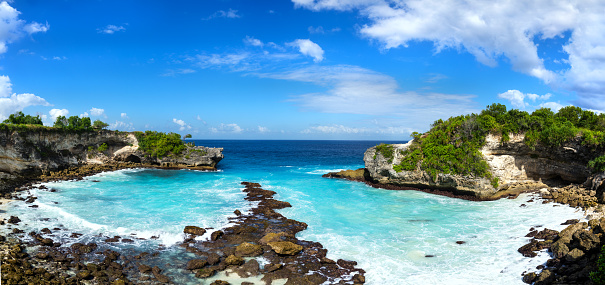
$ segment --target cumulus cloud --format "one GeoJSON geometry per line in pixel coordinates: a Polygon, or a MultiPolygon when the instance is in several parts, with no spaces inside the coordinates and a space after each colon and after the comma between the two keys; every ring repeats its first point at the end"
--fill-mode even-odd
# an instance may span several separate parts
{"type": "Polygon", "coordinates": [[[26,21],[19,19],[20,12],[10,6],[7,1],[0,2],[0,54],[7,52],[7,45],[17,40],[25,35],[30,35],[36,33],[49,31],[47,30],[51,27],[47,24],[41,24],[36,22],[26,23],[26,21]]]}
{"type": "Polygon", "coordinates": [[[523,109],[531,105],[527,102],[525,102],[526,97],[527,98],[534,102],[537,100],[543,101],[548,100],[551,96],[550,92],[544,95],[530,94],[532,93],[525,94],[518,90],[508,90],[508,91],[498,94],[498,98],[506,99],[510,101],[513,107],[523,109]]]}
{"type": "Polygon", "coordinates": [[[317,44],[308,39],[298,39],[290,43],[288,43],[288,45],[299,48],[300,53],[304,55],[309,56],[314,58],[314,62],[320,62],[324,59],[323,54],[324,56],[324,52],[322,48],[317,44]]]}
{"type": "Polygon", "coordinates": [[[605,49],[605,38],[602,31],[605,30],[605,19],[602,15],[605,10],[605,1],[555,1],[549,0],[527,1],[522,0],[502,1],[489,1],[455,0],[449,1],[425,0],[293,0],[294,6],[314,10],[358,10],[361,15],[370,21],[359,28],[360,34],[381,44],[384,49],[404,47],[415,41],[428,41],[434,43],[435,53],[445,49],[454,49],[470,53],[480,62],[489,66],[496,66],[503,57],[509,62],[514,70],[538,78],[554,87],[574,91],[579,95],[578,103],[585,106],[605,109],[605,49]],[[561,70],[550,70],[544,66],[545,57],[538,53],[538,41],[556,39],[570,34],[569,40],[561,45],[561,50],[567,54],[568,58],[548,59],[569,64],[561,70]]]}
{"type": "Polygon", "coordinates": [[[238,125],[234,123],[230,124],[227,124],[221,123],[220,126],[210,128],[210,131],[214,133],[235,133],[235,134],[244,132],[243,131],[243,129],[238,125]]]}
{"type": "Polygon", "coordinates": [[[238,14],[238,10],[230,9],[226,10],[228,11],[220,10],[205,18],[202,19],[205,20],[209,20],[217,18],[230,18],[232,19],[241,17],[242,16],[238,14]]]}
{"type": "Polygon", "coordinates": [[[94,107],[89,110],[91,116],[101,117],[107,118],[106,114],[104,109],[94,108],[94,107]]]}
{"type": "Polygon", "coordinates": [[[88,112],[85,112],[79,115],[80,118],[89,117],[90,116],[88,112]]]}
{"type": "Polygon", "coordinates": [[[258,132],[263,133],[267,133],[271,131],[266,127],[260,126],[258,126],[258,127],[258,132]]]}
{"type": "Polygon", "coordinates": [[[121,118],[124,119],[129,119],[128,115],[126,114],[128,113],[121,113],[121,118]]]}
{"type": "Polygon", "coordinates": [[[437,119],[477,111],[472,95],[463,95],[432,93],[421,93],[410,91],[401,91],[395,79],[387,75],[356,66],[342,65],[335,66],[315,66],[278,73],[258,75],[263,77],[312,83],[327,88],[325,92],[304,94],[294,97],[291,101],[298,105],[303,109],[325,113],[361,114],[366,115],[396,117],[400,120],[410,124],[409,128],[422,129],[437,119]]]}
{"type": "Polygon", "coordinates": [[[66,109],[51,109],[49,112],[50,118],[53,124],[55,122],[57,117],[62,116],[67,116],[69,113],[70,112],[66,109]]]}
{"type": "Polygon", "coordinates": [[[33,22],[24,26],[24,31],[31,35],[32,34],[40,32],[45,32],[49,30],[50,28],[50,26],[47,21],[46,24],[42,24],[35,22],[33,22]]]}
{"type": "Polygon", "coordinates": [[[124,26],[108,25],[102,28],[98,28],[97,31],[98,33],[109,34],[113,34],[117,32],[124,31],[127,29],[124,26]]]}
{"type": "Polygon", "coordinates": [[[179,130],[182,131],[191,129],[192,127],[186,123],[182,120],[174,118],[173,119],[173,123],[174,123],[180,126],[179,130]]]}
{"type": "Polygon", "coordinates": [[[50,106],[50,104],[44,99],[40,97],[33,94],[27,93],[20,94],[12,93],[12,85],[8,76],[0,76],[0,121],[5,120],[9,115],[19,111],[23,111],[24,108],[35,105],[50,106]]]}
{"type": "Polygon", "coordinates": [[[553,111],[556,112],[560,109],[566,106],[564,105],[563,105],[558,102],[548,102],[540,104],[540,107],[549,108],[553,111]]]}

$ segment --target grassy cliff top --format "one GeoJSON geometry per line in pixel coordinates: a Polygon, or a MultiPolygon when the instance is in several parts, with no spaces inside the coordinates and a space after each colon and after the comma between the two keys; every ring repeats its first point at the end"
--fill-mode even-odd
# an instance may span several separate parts
{"type": "MultiPolygon", "coordinates": [[[[422,134],[416,132],[412,134],[414,141],[407,150],[403,151],[404,157],[401,162],[393,167],[398,172],[402,171],[423,170],[435,177],[438,173],[453,174],[468,176],[483,177],[491,180],[495,188],[498,184],[498,179],[493,177],[480,151],[484,145],[488,134],[500,135],[502,144],[508,142],[511,134],[524,134],[524,143],[534,150],[538,145],[546,147],[558,147],[575,138],[580,138],[583,145],[601,151],[605,145],[605,114],[599,114],[573,106],[564,107],[556,113],[547,108],[538,109],[531,113],[515,109],[507,110],[505,105],[494,103],[478,114],[463,115],[435,121],[428,132],[422,134]]],[[[605,155],[593,158],[588,165],[596,171],[605,171],[605,155]]],[[[377,152],[381,153],[386,159],[392,161],[394,147],[382,144],[377,147],[377,152]]]]}

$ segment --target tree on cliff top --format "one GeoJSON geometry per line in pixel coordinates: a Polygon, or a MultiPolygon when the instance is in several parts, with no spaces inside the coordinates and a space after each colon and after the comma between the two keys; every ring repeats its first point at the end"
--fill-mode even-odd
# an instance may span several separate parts
{"type": "Polygon", "coordinates": [[[81,118],[77,116],[72,116],[68,118],[64,116],[60,116],[58,117],[57,117],[53,127],[58,128],[63,128],[69,130],[92,130],[91,121],[89,117],[85,117],[81,118]]]}
{"type": "Polygon", "coordinates": [[[95,120],[92,125],[92,128],[96,130],[99,130],[104,129],[109,126],[108,124],[99,120],[95,120]]]}
{"type": "Polygon", "coordinates": [[[20,111],[19,112],[9,115],[9,118],[3,121],[3,123],[8,124],[24,124],[39,125],[43,125],[42,121],[39,115],[35,116],[27,115],[20,111]]]}

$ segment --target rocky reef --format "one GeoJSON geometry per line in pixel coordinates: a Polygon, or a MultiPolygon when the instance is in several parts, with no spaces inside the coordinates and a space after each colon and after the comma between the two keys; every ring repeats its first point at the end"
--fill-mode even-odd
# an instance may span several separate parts
{"type": "Polygon", "coordinates": [[[52,129],[12,130],[0,130],[0,193],[11,191],[28,181],[42,177],[57,176],[56,172],[68,170],[72,172],[81,167],[88,168],[81,173],[87,175],[94,173],[95,169],[104,170],[113,170],[128,167],[148,167],[183,168],[201,170],[216,170],[217,163],[223,158],[222,149],[187,145],[186,149],[179,155],[172,155],[161,158],[155,157],[140,150],[136,136],[132,133],[105,130],[95,131],[72,131],[52,129]]]}
{"type": "Polygon", "coordinates": [[[597,260],[601,252],[601,248],[604,244],[603,239],[605,232],[605,218],[593,219],[586,222],[579,222],[576,220],[569,220],[563,224],[569,224],[568,227],[559,232],[547,228],[539,232],[531,228],[527,237],[531,237],[530,242],[517,250],[526,257],[532,257],[536,256],[536,251],[547,249],[551,252],[552,256],[545,265],[541,265],[535,270],[542,270],[539,272],[525,272],[522,279],[525,283],[538,285],[549,284],[593,284],[590,278],[590,272],[596,271],[597,267],[597,260]]]}
{"type": "Polygon", "coordinates": [[[205,233],[204,229],[191,227],[189,231],[185,230],[191,235],[182,245],[189,252],[195,253],[200,258],[188,261],[187,269],[191,270],[200,278],[208,278],[220,271],[226,270],[243,277],[256,276],[263,273],[262,280],[267,284],[271,284],[275,280],[287,280],[286,284],[365,284],[364,270],[355,267],[358,263],[354,261],[339,260],[335,261],[326,257],[327,251],[320,243],[302,240],[295,237],[297,233],[308,228],[305,223],[289,219],[274,211],[292,206],[289,203],[273,199],[273,195],[277,192],[262,189],[260,184],[243,182],[247,195],[246,200],[259,203],[246,215],[236,210],[237,217],[232,219],[234,225],[220,231],[213,231],[208,241],[195,241],[194,237],[205,233]],[[257,260],[253,258],[245,262],[245,257],[263,257],[268,263],[261,269],[257,260]]]}

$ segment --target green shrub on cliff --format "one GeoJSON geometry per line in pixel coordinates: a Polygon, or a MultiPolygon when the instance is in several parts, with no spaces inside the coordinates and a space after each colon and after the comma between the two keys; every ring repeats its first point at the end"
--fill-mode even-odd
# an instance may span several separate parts
{"type": "Polygon", "coordinates": [[[28,125],[43,125],[43,123],[39,115],[35,116],[27,115],[20,111],[10,115],[7,119],[3,121],[3,123],[8,124],[13,124],[17,125],[21,124],[28,125]]]}
{"type": "Polygon", "coordinates": [[[597,261],[597,267],[596,271],[590,272],[590,277],[593,283],[597,285],[605,285],[605,247],[604,245],[601,249],[601,253],[597,261]]]}
{"type": "MultiPolygon", "coordinates": [[[[377,146],[376,147],[376,153],[380,153],[390,164],[393,161],[394,157],[394,150],[392,145],[390,145],[382,143],[377,146]]],[[[375,153],[374,159],[376,159],[376,155],[375,153]]]]}
{"type": "Polygon", "coordinates": [[[147,131],[143,132],[135,132],[135,135],[139,143],[139,149],[149,154],[154,157],[162,158],[170,154],[177,155],[181,154],[185,147],[180,135],[175,133],[165,133],[153,131],[147,131]]]}
{"type": "MultiPolygon", "coordinates": [[[[402,152],[404,156],[401,162],[392,168],[396,171],[402,171],[423,170],[436,177],[438,173],[453,174],[468,176],[483,177],[491,180],[493,185],[497,186],[498,180],[492,177],[489,168],[480,151],[484,145],[487,134],[499,135],[502,143],[509,142],[511,134],[525,134],[524,143],[533,149],[539,145],[546,147],[559,147],[572,139],[581,137],[584,144],[593,147],[605,147],[605,114],[598,115],[593,112],[572,106],[564,107],[556,113],[547,108],[540,108],[531,113],[514,109],[508,111],[505,105],[494,103],[478,114],[473,114],[454,117],[444,120],[439,119],[433,123],[430,130],[424,134],[412,133],[414,140],[408,149],[402,152]]],[[[591,167],[600,171],[605,171],[605,157],[591,161],[591,167]]],[[[376,148],[385,158],[389,159],[389,149],[387,145],[381,145],[376,148]]]]}
{"type": "Polygon", "coordinates": [[[593,169],[594,172],[604,172],[605,170],[605,155],[602,155],[590,161],[589,162],[589,167],[593,169]]]}

